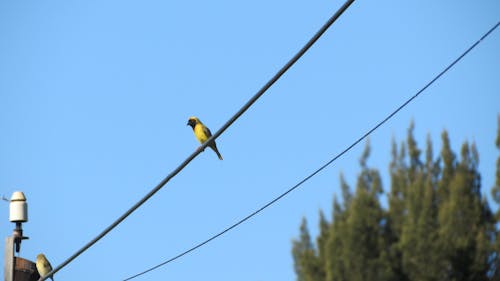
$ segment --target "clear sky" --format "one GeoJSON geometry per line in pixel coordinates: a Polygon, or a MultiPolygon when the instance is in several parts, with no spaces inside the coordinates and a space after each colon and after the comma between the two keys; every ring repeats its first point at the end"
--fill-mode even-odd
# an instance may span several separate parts
{"type": "MultiPolygon", "coordinates": [[[[25,235],[31,237],[22,244],[21,256],[32,260],[43,251],[56,267],[134,204],[199,146],[186,122],[189,116],[196,115],[215,132],[280,68],[282,67],[341,5],[341,1],[0,1],[0,195],[10,196],[14,190],[23,190],[29,201],[29,222],[24,225],[25,235]]],[[[214,153],[207,149],[156,195],[98,243],[58,273],[55,280],[120,280],[164,261],[216,233],[268,202],[337,154],[413,94],[500,20],[500,1],[357,1],[296,65],[216,141],[225,160],[219,161],[214,153]]],[[[294,280],[291,240],[297,236],[301,217],[307,217],[312,234],[316,235],[319,209],[330,215],[333,195],[339,195],[338,173],[343,172],[352,187],[355,183],[362,144],[297,190],[250,221],[200,249],[137,280],[233,280],[250,281],[294,280]]],[[[498,151],[493,147],[500,108],[500,30],[496,31],[428,90],[371,136],[372,154],[368,164],[380,169],[387,192],[391,137],[403,141],[411,119],[416,123],[415,137],[423,149],[427,133],[431,135],[436,151],[440,151],[440,131],[449,130],[452,147],[457,153],[463,141],[474,141],[479,148],[483,193],[489,195],[498,151]]],[[[9,236],[14,226],[8,222],[8,204],[1,203],[1,236],[9,236]]]]}

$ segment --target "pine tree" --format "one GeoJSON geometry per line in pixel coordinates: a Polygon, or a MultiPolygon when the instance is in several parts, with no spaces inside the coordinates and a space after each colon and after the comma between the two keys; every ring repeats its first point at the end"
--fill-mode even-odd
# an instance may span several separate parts
{"type": "Polygon", "coordinates": [[[344,210],[349,208],[350,204],[352,200],[352,194],[349,186],[345,180],[344,176],[341,172],[340,176],[340,180],[341,192],[343,200],[344,210]]]}
{"type": "Polygon", "coordinates": [[[299,240],[292,241],[293,246],[292,249],[292,253],[294,260],[294,268],[297,275],[297,281],[306,281],[305,271],[308,270],[304,266],[302,261],[308,253],[313,248],[309,232],[307,228],[307,221],[305,217],[304,217],[301,224],[300,229],[300,236],[299,240]]]}
{"type": "Polygon", "coordinates": [[[455,158],[456,158],[455,154],[452,152],[448,135],[446,129],[442,134],[442,144],[443,146],[441,152],[441,159],[443,163],[443,166],[441,175],[441,179],[439,183],[438,190],[438,204],[447,199],[449,192],[451,179],[453,178],[455,171],[456,162],[455,158]]]}
{"type": "Polygon", "coordinates": [[[476,259],[476,255],[486,257],[490,254],[488,245],[484,245],[485,241],[477,241],[485,236],[488,222],[483,216],[483,211],[484,207],[481,199],[480,188],[480,179],[477,170],[478,159],[477,152],[466,143],[461,148],[461,160],[456,167],[456,172],[450,180],[449,187],[449,197],[440,205],[439,215],[441,248],[444,256],[445,267],[446,271],[444,273],[447,278],[451,280],[487,280],[488,265],[487,260],[476,259]]]}
{"type": "MultiPolygon", "coordinates": [[[[500,280],[500,232],[497,232],[496,237],[494,248],[494,253],[491,258],[492,268],[490,269],[490,273],[492,276],[491,280],[500,280]]],[[[494,200],[496,204],[500,204],[500,155],[499,155],[496,162],[496,173],[495,184],[492,189],[491,193],[494,200]]],[[[500,152],[500,115],[498,115],[497,120],[497,135],[495,143],[496,147],[500,152]]],[[[500,209],[498,209],[494,219],[497,225],[500,220],[500,209]]]]}
{"type": "Polygon", "coordinates": [[[325,217],[324,213],[320,209],[319,215],[320,219],[319,226],[320,231],[319,235],[317,239],[318,255],[318,260],[316,277],[318,281],[322,281],[326,279],[326,254],[328,251],[328,245],[327,245],[330,234],[330,225],[325,217]]]}
{"type": "Polygon", "coordinates": [[[294,265],[297,276],[297,281],[320,281],[324,280],[324,275],[323,268],[319,259],[316,254],[307,226],[307,220],[303,218],[300,229],[300,239],[297,241],[294,240],[293,243],[292,253],[294,260],[294,265]]]}
{"type": "MultiPolygon", "coordinates": [[[[500,204],[500,155],[496,162],[496,177],[495,184],[492,189],[491,193],[494,200],[497,204],[500,204]]],[[[498,117],[498,124],[497,135],[496,139],[495,144],[498,150],[500,150],[500,114],[498,117]]]]}
{"type": "MultiPolygon", "coordinates": [[[[438,159],[434,159],[431,139],[427,138],[425,154],[419,149],[413,134],[414,128],[413,122],[409,127],[406,141],[399,148],[393,139],[392,158],[390,165],[391,189],[388,195],[388,211],[382,208],[379,197],[383,191],[380,174],[377,169],[369,167],[367,163],[370,153],[369,143],[360,157],[361,172],[358,176],[354,195],[341,173],[340,180],[342,203],[334,195],[332,218],[330,223],[320,210],[320,233],[313,244],[304,218],[301,225],[299,239],[293,242],[293,253],[298,281],[347,281],[370,280],[390,281],[465,280],[500,280],[500,232],[497,226],[500,216],[500,210],[494,216],[486,199],[482,196],[480,175],[478,171],[479,156],[475,144],[463,143],[458,160],[451,148],[447,131],[442,132],[442,147],[438,159]]],[[[497,179],[492,191],[494,201],[500,204],[500,156],[497,162],[497,179]]],[[[500,151],[500,115],[496,144],[500,151]]]]}
{"type": "Polygon", "coordinates": [[[372,169],[367,166],[367,161],[370,154],[370,145],[367,144],[360,160],[362,171],[358,177],[356,191],[355,195],[349,207],[349,215],[346,221],[345,227],[346,236],[343,236],[344,249],[343,254],[343,263],[345,266],[347,280],[359,281],[366,280],[388,280],[392,274],[386,250],[387,249],[383,235],[385,219],[384,212],[381,207],[378,198],[382,191],[382,185],[380,175],[376,169],[372,169]]]}
{"type": "Polygon", "coordinates": [[[343,200],[341,205],[334,196],[333,204],[332,223],[330,224],[329,237],[327,241],[327,251],[325,255],[327,259],[325,265],[326,280],[331,281],[346,281],[348,277],[347,276],[349,269],[346,264],[346,254],[348,249],[346,248],[345,237],[347,237],[347,229],[346,224],[350,211],[349,211],[352,200],[352,196],[349,185],[345,181],[345,180],[342,174],[340,176],[340,182],[343,200]]]}
{"type": "Polygon", "coordinates": [[[401,230],[404,218],[405,210],[405,201],[407,181],[407,174],[406,172],[407,168],[404,162],[405,152],[405,145],[401,144],[401,150],[398,154],[398,150],[396,142],[393,139],[392,144],[392,159],[390,165],[391,190],[389,194],[389,221],[393,231],[396,236],[395,241],[399,240],[399,234],[401,230]]]}
{"type": "Polygon", "coordinates": [[[408,181],[407,196],[405,202],[407,214],[402,227],[400,244],[402,251],[402,257],[403,269],[409,280],[440,280],[439,273],[441,266],[439,253],[435,253],[429,254],[429,248],[436,248],[437,244],[437,211],[435,207],[435,182],[427,170],[433,170],[432,149],[432,145],[428,139],[427,143],[426,160],[425,167],[420,160],[420,153],[413,135],[413,126],[411,126],[408,132],[407,143],[409,148],[410,164],[407,170],[408,176],[408,181]]]}
{"type": "Polygon", "coordinates": [[[388,219],[385,233],[389,247],[388,256],[395,278],[402,281],[408,280],[407,275],[403,270],[401,245],[400,243],[403,224],[407,211],[406,207],[407,187],[407,167],[404,160],[406,153],[405,144],[402,143],[399,151],[395,140],[393,138],[391,151],[392,159],[389,167],[391,182],[391,188],[388,200],[389,202],[388,219]]]}

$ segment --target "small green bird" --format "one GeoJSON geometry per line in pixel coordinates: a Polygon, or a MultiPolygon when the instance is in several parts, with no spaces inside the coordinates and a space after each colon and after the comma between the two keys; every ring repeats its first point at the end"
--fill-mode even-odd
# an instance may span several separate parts
{"type": "MultiPolygon", "coordinates": [[[[52,267],[50,263],[47,259],[44,254],[41,253],[37,255],[36,262],[36,267],[39,274],[42,277],[46,276],[48,273],[52,271],[52,267]]],[[[48,277],[53,281],[53,276],[48,277]]]]}
{"type": "MultiPolygon", "coordinates": [[[[199,142],[203,144],[205,142],[209,139],[212,135],[210,131],[198,118],[193,116],[188,119],[188,121],[187,125],[191,126],[195,135],[195,136],[199,142]]],[[[213,141],[207,146],[209,147],[215,152],[220,160],[224,160],[222,156],[217,149],[215,141],[213,141]]]]}

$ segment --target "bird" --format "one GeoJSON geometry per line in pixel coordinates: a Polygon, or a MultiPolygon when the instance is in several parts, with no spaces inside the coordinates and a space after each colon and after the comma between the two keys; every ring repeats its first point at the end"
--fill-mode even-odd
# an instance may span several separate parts
{"type": "MultiPolygon", "coordinates": [[[[202,144],[208,140],[212,135],[209,129],[196,117],[192,116],[193,117],[189,117],[187,125],[191,126],[193,130],[194,134],[198,141],[202,144]]],[[[209,147],[215,152],[220,160],[224,160],[222,156],[219,152],[216,145],[215,141],[213,141],[207,146],[209,147]]]]}
{"type": "MultiPolygon", "coordinates": [[[[52,271],[52,267],[50,263],[47,259],[44,254],[41,253],[37,255],[36,260],[36,267],[39,274],[42,277],[46,276],[48,273],[52,271]]],[[[53,276],[50,276],[50,279],[53,281],[53,276]]]]}

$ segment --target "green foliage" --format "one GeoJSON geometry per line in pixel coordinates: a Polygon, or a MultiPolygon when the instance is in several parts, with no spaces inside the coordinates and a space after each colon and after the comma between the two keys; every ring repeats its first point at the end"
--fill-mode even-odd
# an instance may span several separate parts
{"type": "MultiPolygon", "coordinates": [[[[500,205],[500,156],[497,160],[496,165],[496,176],[495,185],[492,190],[492,196],[496,203],[500,205]]],[[[500,114],[498,117],[498,126],[497,137],[495,143],[496,147],[500,150],[500,114]]]]}
{"type": "MultiPolygon", "coordinates": [[[[500,280],[500,231],[495,234],[492,234],[496,236],[494,248],[495,252],[491,260],[492,268],[490,268],[490,272],[493,277],[492,280],[500,280]]],[[[492,190],[492,194],[493,198],[497,204],[500,204],[500,156],[499,156],[496,163],[496,175],[495,184],[492,190]]],[[[495,143],[498,150],[500,151],[500,114],[497,120],[498,123],[497,136],[495,143]]],[[[500,208],[495,215],[495,221],[497,225],[500,220],[500,208]]]]}
{"type": "MultiPolygon", "coordinates": [[[[379,197],[383,191],[380,173],[368,165],[371,147],[368,143],[360,159],[360,170],[353,194],[341,173],[340,180],[342,203],[334,197],[332,219],[329,223],[320,210],[320,231],[315,244],[311,242],[305,219],[300,226],[300,238],[293,242],[293,254],[298,281],[341,281],[384,280],[392,281],[471,280],[500,280],[500,231],[496,229],[500,213],[494,215],[481,192],[480,176],[478,169],[479,158],[475,144],[463,143],[459,157],[452,151],[447,132],[442,132],[442,147],[438,158],[434,159],[431,138],[427,138],[425,152],[420,150],[413,134],[415,125],[411,122],[405,142],[398,146],[393,139],[391,152],[392,158],[389,167],[391,182],[390,190],[387,195],[388,209],[382,208],[379,197]]],[[[500,204],[500,156],[497,162],[497,180],[492,192],[495,201],[500,204]]],[[[500,150],[500,115],[496,145],[500,150]]]]}

